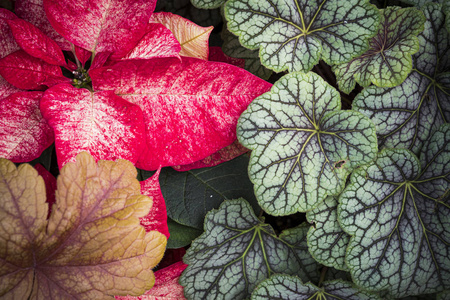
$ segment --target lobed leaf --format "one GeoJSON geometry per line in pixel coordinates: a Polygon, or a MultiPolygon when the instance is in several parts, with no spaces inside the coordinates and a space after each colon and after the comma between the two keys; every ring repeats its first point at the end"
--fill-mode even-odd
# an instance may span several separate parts
{"type": "Polygon", "coordinates": [[[336,197],[327,197],[319,206],[312,210],[307,212],[306,216],[308,220],[312,225],[308,231],[307,239],[308,243],[308,248],[312,256],[320,263],[326,266],[333,267],[339,270],[349,271],[348,267],[345,264],[345,254],[347,246],[349,242],[350,236],[343,231],[338,222],[337,209],[338,203],[336,197]]]}
{"type": "Polygon", "coordinates": [[[225,201],[219,208],[208,213],[205,219],[205,232],[193,242],[183,259],[188,266],[182,275],[179,282],[184,287],[185,297],[189,299],[217,298],[246,299],[258,283],[275,273],[297,274],[306,281],[311,280],[316,280],[318,276],[318,266],[312,257],[308,253],[305,239],[306,237],[307,226],[301,226],[287,230],[277,237],[270,225],[262,223],[254,214],[249,204],[244,199],[225,201]]]}
{"type": "Polygon", "coordinates": [[[0,157],[8,159],[14,162],[27,162],[37,158],[47,148],[54,142],[54,133],[47,121],[43,118],[39,109],[39,103],[43,94],[42,92],[24,92],[15,93],[5,98],[0,100],[0,157]]]}
{"type": "Polygon", "coordinates": [[[163,58],[140,61],[123,61],[112,66],[104,67],[90,71],[94,89],[112,91],[126,100],[139,106],[144,113],[144,121],[146,125],[146,139],[147,145],[137,163],[137,167],[148,170],[153,170],[161,166],[167,166],[189,164],[204,158],[234,142],[236,138],[235,130],[238,117],[251,101],[256,97],[270,89],[271,84],[264,81],[237,67],[223,63],[204,61],[195,58],[183,57],[181,63],[178,59],[170,58],[163,58]]]}
{"type": "Polygon", "coordinates": [[[180,55],[184,56],[197,58],[205,60],[208,60],[209,46],[209,37],[213,29],[213,26],[206,27],[202,27],[180,16],[171,13],[163,12],[152,14],[151,22],[156,22],[161,24],[170,30],[181,45],[180,55]]]}
{"type": "Polygon", "coordinates": [[[300,0],[249,1],[243,0],[230,0],[225,5],[225,15],[228,22],[228,29],[233,33],[239,36],[241,44],[250,49],[260,49],[259,54],[263,65],[277,72],[285,70],[307,72],[322,59],[329,65],[347,62],[365,52],[368,48],[368,39],[376,34],[379,22],[379,14],[376,7],[363,0],[340,1],[336,0],[325,1],[317,0],[312,1],[300,0]]]}
{"type": "Polygon", "coordinates": [[[156,0],[112,0],[108,1],[96,0],[92,1],[88,0],[73,1],[67,0],[43,0],[45,12],[50,23],[57,32],[66,39],[75,45],[85,49],[95,54],[98,52],[111,52],[113,57],[117,59],[123,57],[140,39],[145,34],[148,21],[155,7],[156,0]]]}
{"type": "Polygon", "coordinates": [[[163,256],[166,239],[163,235],[155,231],[145,234],[144,228],[139,225],[139,220],[152,205],[151,199],[140,194],[140,186],[136,178],[136,171],[133,165],[126,161],[99,161],[97,165],[93,158],[86,153],[81,153],[77,158],[76,163],[70,163],[63,167],[57,182],[56,203],[48,221],[47,216],[48,207],[45,202],[45,186],[42,178],[30,165],[22,165],[17,168],[11,162],[0,158],[0,214],[2,222],[0,228],[0,280],[0,295],[7,298],[30,299],[68,298],[87,299],[110,299],[111,295],[125,294],[140,295],[154,284],[154,276],[151,270],[163,256]]]}
{"type": "Polygon", "coordinates": [[[450,252],[450,224],[448,216],[450,212],[450,165],[449,161],[450,151],[450,124],[446,124],[435,132],[427,144],[422,148],[420,162],[412,152],[402,149],[384,149],[379,155],[376,161],[357,170],[352,175],[350,183],[340,196],[338,211],[341,227],[352,236],[346,254],[346,263],[350,269],[355,283],[369,290],[381,290],[386,289],[395,297],[439,292],[449,288],[450,276],[450,265],[448,259],[450,252]]]}
{"type": "Polygon", "coordinates": [[[46,91],[40,103],[40,108],[43,115],[55,132],[55,142],[59,168],[73,160],[80,151],[87,151],[97,159],[102,159],[114,160],[120,158],[128,160],[135,164],[142,150],[145,131],[141,109],[137,106],[124,100],[110,91],[92,92],[86,89],[78,89],[68,84],[60,84],[46,91]]]}
{"type": "Polygon", "coordinates": [[[393,87],[402,83],[411,71],[412,67],[412,59],[411,55],[415,53],[419,50],[419,41],[417,36],[424,28],[425,17],[421,11],[414,8],[389,7],[380,11],[381,15],[381,25],[377,33],[370,41],[370,46],[368,51],[347,63],[335,66],[334,70],[336,74],[340,90],[348,94],[355,88],[356,82],[363,87],[367,87],[372,83],[380,87],[393,87]]]}
{"type": "Polygon", "coordinates": [[[338,280],[324,282],[320,288],[311,283],[303,284],[301,280],[298,277],[281,274],[276,274],[259,284],[252,294],[251,300],[272,299],[286,299],[307,300],[311,300],[315,299],[319,300],[323,300],[327,299],[332,300],[336,299],[359,300],[376,300],[381,299],[377,296],[359,289],[356,286],[349,282],[338,280]]]}
{"type": "Polygon", "coordinates": [[[339,93],[316,74],[291,73],[278,80],[270,91],[254,100],[240,117],[237,132],[238,137],[243,146],[252,150],[249,168],[249,177],[255,185],[255,193],[261,207],[267,212],[273,215],[286,215],[301,211],[305,212],[315,208],[329,195],[338,195],[343,188],[348,174],[355,168],[372,160],[377,150],[375,128],[370,120],[359,113],[351,111],[340,111],[339,93]]]}
{"type": "Polygon", "coordinates": [[[441,7],[437,4],[430,3],[422,8],[427,19],[424,30],[418,37],[421,48],[413,57],[413,68],[411,73],[400,86],[392,88],[386,88],[368,87],[361,93],[357,95],[353,103],[353,109],[367,115],[375,123],[380,147],[393,148],[406,148],[418,155],[424,142],[429,138],[430,134],[442,124],[450,122],[450,99],[449,95],[450,85],[450,35],[444,27],[444,16],[441,11],[441,7]]]}

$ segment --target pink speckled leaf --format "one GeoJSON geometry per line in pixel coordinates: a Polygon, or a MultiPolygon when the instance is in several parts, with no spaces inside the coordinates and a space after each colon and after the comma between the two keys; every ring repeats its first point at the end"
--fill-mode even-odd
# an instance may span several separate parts
{"type": "Polygon", "coordinates": [[[43,118],[39,109],[39,102],[43,94],[42,92],[18,92],[4,99],[0,100],[0,157],[6,158],[14,162],[27,162],[39,157],[42,152],[53,143],[54,139],[53,131],[45,119],[43,118]]]}
{"type": "Polygon", "coordinates": [[[242,69],[224,63],[205,61],[193,58],[183,57],[181,63],[178,59],[170,58],[162,58],[136,61],[132,60],[120,62],[112,66],[100,68],[90,72],[94,88],[98,90],[111,90],[127,100],[140,106],[144,113],[147,146],[138,161],[137,167],[148,170],[154,170],[160,166],[186,165],[204,158],[235,141],[237,121],[240,115],[254,98],[270,89],[271,84],[242,69]]]}
{"type": "Polygon", "coordinates": [[[140,221],[141,225],[145,228],[147,232],[155,230],[165,235],[168,239],[170,235],[169,232],[167,222],[167,212],[165,202],[160,188],[159,179],[161,168],[159,168],[157,172],[151,177],[144,181],[140,181],[141,187],[141,193],[152,198],[153,202],[152,208],[147,216],[141,218],[140,221]]]}
{"type": "Polygon", "coordinates": [[[209,55],[208,60],[222,62],[230,64],[243,68],[245,67],[245,59],[235,58],[228,56],[223,52],[221,47],[214,46],[209,48],[209,55]]]}
{"type": "Polygon", "coordinates": [[[148,32],[139,42],[123,59],[145,59],[153,57],[179,57],[178,53],[180,52],[181,48],[180,44],[175,37],[172,32],[163,25],[155,23],[148,24],[148,32]]]}
{"type": "Polygon", "coordinates": [[[15,11],[17,15],[22,19],[29,22],[41,30],[45,34],[54,41],[60,46],[62,50],[70,50],[71,46],[69,42],[62,37],[51,25],[48,20],[44,10],[43,4],[43,0],[15,0],[15,11]]]}
{"type": "Polygon", "coordinates": [[[91,56],[91,52],[88,51],[82,48],[75,45],[74,47],[75,49],[75,54],[78,60],[79,60],[83,67],[87,61],[91,56]]]}
{"type": "Polygon", "coordinates": [[[9,20],[7,22],[10,26],[14,37],[16,41],[23,50],[32,56],[43,60],[50,64],[62,66],[66,64],[62,50],[53,40],[48,37],[40,30],[29,22],[19,19],[9,20]]]}
{"type": "Polygon", "coordinates": [[[0,8],[0,59],[20,49],[19,45],[15,41],[9,26],[6,21],[9,20],[17,19],[16,15],[6,9],[0,8]]]}
{"type": "Polygon", "coordinates": [[[80,0],[76,1],[70,0],[44,0],[44,6],[47,17],[56,31],[73,44],[83,48],[93,53],[102,52],[112,52],[113,58],[120,58],[129,52],[137,43],[146,32],[147,25],[156,4],[156,0],[80,0]]]}
{"type": "Polygon", "coordinates": [[[185,300],[183,288],[178,282],[180,276],[187,266],[187,265],[182,262],[178,262],[171,265],[154,273],[155,277],[155,284],[151,290],[147,291],[144,295],[135,297],[131,296],[116,296],[115,298],[118,300],[185,300]]]}
{"type": "Polygon", "coordinates": [[[17,92],[22,91],[22,90],[15,87],[8,82],[2,77],[0,75],[0,100],[7,97],[12,94],[17,92]]]}
{"type": "Polygon", "coordinates": [[[4,77],[8,82],[18,88],[27,90],[30,89],[40,89],[42,85],[53,85],[62,82],[66,82],[69,78],[64,77],[59,66],[52,65],[38,58],[32,56],[22,50],[19,50],[1,59],[0,60],[0,75],[4,77]]]}
{"type": "Polygon", "coordinates": [[[48,204],[49,209],[48,214],[48,216],[50,216],[52,209],[52,207],[56,200],[55,197],[55,192],[57,188],[57,182],[55,177],[44,167],[40,164],[39,163],[34,166],[34,167],[38,172],[40,176],[42,176],[43,180],[44,180],[47,199],[46,201],[48,204]]]}
{"type": "Polygon", "coordinates": [[[171,31],[179,42],[181,47],[180,55],[206,60],[208,59],[209,45],[208,41],[210,34],[213,30],[213,26],[207,27],[202,27],[178,15],[165,12],[152,14],[151,22],[161,23],[171,31]]]}
{"type": "Polygon", "coordinates": [[[194,169],[209,167],[215,166],[219,164],[233,159],[249,151],[248,149],[242,146],[237,140],[230,145],[223,148],[209,156],[203,159],[196,162],[190,164],[184,165],[173,166],[174,169],[181,172],[188,171],[194,169]]]}
{"type": "Polygon", "coordinates": [[[102,67],[106,63],[108,59],[111,54],[110,52],[101,52],[96,54],[93,61],[91,66],[89,70],[93,70],[93,69],[102,67]]]}
{"type": "Polygon", "coordinates": [[[68,84],[60,84],[46,91],[40,106],[43,115],[55,131],[55,142],[58,164],[60,168],[68,162],[74,160],[76,155],[82,151],[88,151],[96,160],[103,159],[109,160],[124,159],[136,163],[142,149],[145,132],[142,113],[139,107],[124,100],[110,91],[98,92],[93,93],[86,89],[77,89],[68,84]]]}

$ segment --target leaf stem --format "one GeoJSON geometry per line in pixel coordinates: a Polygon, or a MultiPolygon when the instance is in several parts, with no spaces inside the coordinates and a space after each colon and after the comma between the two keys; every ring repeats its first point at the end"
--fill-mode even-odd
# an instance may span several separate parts
{"type": "Polygon", "coordinates": [[[318,285],[319,288],[322,284],[325,278],[325,276],[328,270],[328,267],[326,266],[325,265],[322,269],[320,279],[318,285]]]}
{"type": "Polygon", "coordinates": [[[71,44],[71,52],[73,53],[76,63],[78,69],[81,69],[82,68],[81,64],[78,59],[76,55],[74,44],[71,44]]]}

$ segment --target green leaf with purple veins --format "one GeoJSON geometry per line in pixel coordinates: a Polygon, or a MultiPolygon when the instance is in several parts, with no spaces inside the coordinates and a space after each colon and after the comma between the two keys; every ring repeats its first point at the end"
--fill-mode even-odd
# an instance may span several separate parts
{"type": "Polygon", "coordinates": [[[393,88],[387,88],[367,87],[362,93],[358,94],[353,103],[353,109],[366,115],[375,123],[380,147],[393,148],[406,148],[418,154],[424,142],[429,138],[430,134],[442,124],[450,121],[450,34],[445,28],[444,17],[439,4],[429,3],[422,8],[426,18],[425,29],[419,36],[420,50],[413,57],[413,68],[411,73],[401,85],[393,88]]]}
{"type": "Polygon", "coordinates": [[[327,197],[320,205],[306,214],[309,223],[313,224],[310,228],[307,235],[308,247],[311,254],[318,262],[326,266],[333,267],[337,269],[347,271],[349,270],[345,263],[345,253],[350,237],[348,234],[343,231],[338,222],[337,215],[337,207],[338,203],[336,197],[327,197]]]}
{"type": "Polygon", "coordinates": [[[219,208],[208,213],[205,219],[205,232],[193,242],[182,260],[189,265],[183,273],[179,281],[184,287],[184,292],[187,299],[248,299],[252,290],[263,280],[276,273],[296,274],[306,281],[317,281],[319,265],[309,254],[306,243],[306,234],[309,226],[306,224],[283,231],[280,236],[277,236],[271,226],[260,221],[256,216],[247,202],[242,199],[236,200],[226,200],[219,208]]]}
{"type": "Polygon", "coordinates": [[[412,67],[412,60],[411,55],[415,53],[419,50],[419,42],[417,35],[424,30],[424,26],[425,18],[422,12],[414,8],[389,7],[380,11],[381,15],[381,25],[377,34],[370,41],[370,49],[363,54],[347,63],[341,64],[334,67],[340,90],[346,93],[350,93],[354,89],[357,81],[362,87],[367,87],[372,83],[380,87],[393,87],[402,83],[411,71],[412,67]]]}
{"type": "Polygon", "coordinates": [[[436,131],[422,150],[419,161],[413,153],[404,149],[384,149],[374,163],[357,169],[351,176],[350,183],[340,196],[338,210],[339,221],[343,229],[352,236],[346,254],[346,263],[349,268],[355,283],[360,286],[373,291],[386,289],[395,297],[439,292],[450,288],[450,191],[450,124],[445,124],[436,131]]]}
{"type": "Polygon", "coordinates": [[[340,111],[340,94],[315,73],[291,73],[279,79],[268,93],[261,95],[252,102],[240,117],[237,129],[237,136],[242,145],[252,150],[249,167],[249,177],[254,184],[255,194],[259,204],[268,213],[274,215],[287,215],[300,211],[308,211],[315,208],[329,195],[336,195],[340,193],[350,172],[358,166],[369,162],[375,157],[377,150],[377,143],[374,125],[368,118],[354,111],[340,111]]]}
{"type": "Polygon", "coordinates": [[[351,283],[341,280],[327,281],[322,284],[320,288],[309,282],[304,284],[298,277],[281,274],[277,274],[259,284],[252,294],[251,300],[278,299],[314,300],[335,300],[339,299],[354,300],[376,300],[380,299],[378,296],[361,290],[351,283]]]}
{"type": "Polygon", "coordinates": [[[364,0],[351,0],[347,1],[335,0],[326,1],[320,0],[263,0],[259,1],[231,0],[225,4],[225,16],[228,22],[228,29],[233,33],[239,36],[241,44],[250,49],[260,49],[259,54],[263,65],[277,72],[285,70],[307,72],[322,59],[329,65],[347,62],[365,52],[368,48],[368,40],[376,34],[380,18],[377,8],[364,0]]]}

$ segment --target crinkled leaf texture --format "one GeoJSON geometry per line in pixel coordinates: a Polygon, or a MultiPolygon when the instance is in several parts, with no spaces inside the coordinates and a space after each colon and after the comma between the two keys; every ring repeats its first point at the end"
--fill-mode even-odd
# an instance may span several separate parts
{"type": "Polygon", "coordinates": [[[314,300],[334,300],[338,299],[355,300],[380,300],[379,296],[360,290],[354,285],[352,283],[340,280],[330,281],[323,282],[320,288],[311,283],[303,283],[298,277],[281,274],[277,274],[260,283],[251,295],[251,300],[276,299],[314,300]]]}
{"type": "Polygon", "coordinates": [[[14,162],[27,162],[37,158],[47,148],[54,142],[54,134],[52,129],[48,123],[43,117],[39,109],[39,103],[44,92],[26,92],[24,91],[15,93],[3,99],[0,99],[0,157],[8,159],[14,162]]]}
{"type": "Polygon", "coordinates": [[[275,273],[297,274],[305,281],[313,281],[318,280],[318,270],[319,266],[307,251],[306,240],[307,224],[283,231],[280,236],[277,236],[271,226],[262,222],[256,217],[249,204],[243,198],[236,200],[226,200],[219,208],[208,213],[205,219],[205,232],[193,242],[182,260],[189,265],[182,275],[179,282],[184,288],[186,299],[247,299],[258,283],[275,273]]]}
{"type": "Polygon", "coordinates": [[[46,91],[40,103],[41,113],[55,131],[55,142],[58,160],[58,164],[60,168],[69,161],[73,161],[76,155],[82,151],[87,151],[97,159],[103,159],[114,160],[119,158],[128,160],[135,164],[141,152],[144,144],[145,131],[142,111],[138,106],[128,102],[110,91],[91,92],[86,89],[78,89],[68,84],[60,84],[46,91]]]}
{"type": "Polygon", "coordinates": [[[209,51],[209,37],[213,29],[213,26],[207,27],[202,27],[183,17],[171,13],[163,12],[152,14],[151,22],[156,22],[161,24],[168,28],[175,36],[181,46],[180,55],[207,60],[209,51]]]}
{"type": "Polygon", "coordinates": [[[191,2],[195,7],[203,9],[211,9],[220,7],[222,4],[226,2],[226,0],[191,0],[191,2]]]}
{"type": "Polygon", "coordinates": [[[122,57],[132,49],[146,32],[148,22],[155,7],[156,0],[83,0],[78,1],[62,0],[43,0],[44,8],[48,19],[53,28],[66,39],[75,45],[85,49],[93,53],[102,52],[111,52],[113,58],[118,58],[122,57]]]}
{"type": "Polygon", "coordinates": [[[118,296],[114,297],[118,300],[183,300],[187,299],[184,297],[183,288],[178,282],[180,276],[187,266],[187,265],[182,262],[178,262],[155,272],[155,283],[152,289],[148,291],[141,296],[136,297],[128,296],[122,297],[118,296]]]}
{"type": "Polygon", "coordinates": [[[255,185],[255,193],[259,203],[264,210],[273,215],[286,215],[301,211],[307,211],[316,207],[329,195],[338,195],[344,187],[346,178],[355,167],[372,161],[377,151],[375,127],[368,118],[357,112],[340,110],[340,97],[338,92],[317,75],[311,72],[306,74],[296,72],[284,76],[276,82],[271,91],[255,99],[241,116],[238,123],[237,134],[242,145],[252,150],[248,176],[255,185]]]}
{"type": "Polygon", "coordinates": [[[413,57],[413,68],[411,73],[400,86],[392,88],[369,87],[357,95],[353,103],[353,109],[367,115],[376,124],[379,146],[389,148],[404,148],[409,149],[418,155],[423,144],[441,124],[450,122],[450,35],[444,27],[444,16],[441,10],[441,6],[435,3],[429,3],[422,8],[427,19],[424,30],[419,36],[420,50],[413,57]]]}
{"type": "Polygon", "coordinates": [[[411,71],[412,67],[412,59],[411,55],[415,53],[419,50],[419,42],[417,35],[423,31],[424,27],[425,18],[422,12],[414,8],[389,7],[380,11],[381,15],[381,25],[377,34],[370,41],[370,49],[363,54],[347,63],[336,66],[333,70],[336,72],[339,89],[346,93],[350,93],[354,88],[357,81],[361,86],[366,87],[373,83],[377,86],[382,87],[393,87],[402,83],[411,71]]]}
{"type": "Polygon", "coordinates": [[[65,299],[69,298],[86,299],[109,299],[113,295],[139,295],[150,289],[154,282],[154,276],[151,269],[161,260],[167,239],[160,233],[153,231],[146,234],[144,228],[139,225],[139,218],[145,215],[150,209],[152,201],[149,197],[141,195],[139,183],[136,179],[136,170],[130,162],[124,160],[96,162],[91,156],[84,152],[77,156],[77,163],[70,163],[63,167],[57,181],[56,201],[49,219],[47,220],[48,207],[45,201],[45,186],[43,180],[31,166],[24,164],[16,168],[14,164],[4,159],[0,159],[0,215],[1,219],[0,236],[0,259],[1,263],[0,296],[17,299],[65,299]]]}
{"type": "Polygon", "coordinates": [[[445,124],[433,134],[429,141],[422,149],[419,161],[413,153],[404,149],[386,149],[381,151],[376,161],[357,170],[351,176],[350,183],[340,196],[338,211],[339,221],[343,229],[352,236],[346,252],[346,263],[350,269],[355,283],[369,290],[381,290],[386,289],[395,297],[439,292],[450,288],[450,167],[450,124],[445,124]]]}
{"type": "Polygon", "coordinates": [[[161,166],[170,166],[184,164],[189,164],[204,158],[235,141],[237,120],[239,116],[253,99],[270,89],[271,84],[237,67],[222,63],[205,61],[184,56],[181,61],[175,58],[161,58],[137,61],[133,60],[120,62],[114,65],[92,70],[90,74],[95,90],[106,91],[112,91],[126,100],[139,106],[144,114],[144,121],[146,128],[146,146],[136,166],[146,170],[154,170],[161,166]]]}
{"type": "Polygon", "coordinates": [[[260,49],[259,54],[263,65],[277,72],[285,70],[307,72],[322,59],[330,65],[346,62],[368,50],[368,39],[376,34],[379,22],[379,14],[377,8],[366,1],[356,0],[345,1],[337,0],[324,1],[320,0],[264,0],[258,1],[232,0],[225,3],[225,15],[228,22],[228,29],[233,33],[239,36],[241,44],[250,49],[260,49]]]}

